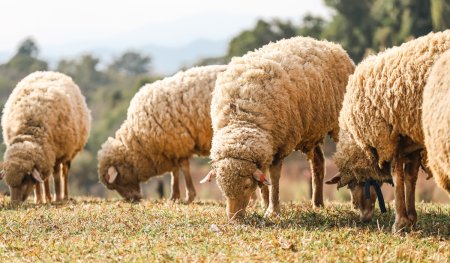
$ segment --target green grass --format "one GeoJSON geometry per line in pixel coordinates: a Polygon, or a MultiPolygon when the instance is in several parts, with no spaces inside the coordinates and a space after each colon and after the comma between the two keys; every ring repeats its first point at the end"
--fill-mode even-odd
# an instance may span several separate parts
{"type": "Polygon", "coordinates": [[[229,223],[225,216],[224,204],[216,202],[196,202],[190,205],[176,204],[169,204],[163,201],[147,201],[137,204],[126,203],[118,200],[106,200],[81,198],[62,205],[40,205],[27,204],[17,209],[8,208],[7,200],[0,200],[0,262],[11,261],[126,261],[200,261],[208,262],[227,261],[343,261],[376,261],[380,262],[397,261],[423,261],[450,262],[450,205],[417,204],[419,223],[414,231],[404,234],[391,234],[391,225],[395,219],[392,209],[386,214],[376,214],[377,221],[367,224],[360,223],[356,212],[350,209],[350,204],[328,203],[325,209],[312,209],[308,203],[283,204],[281,217],[271,220],[263,219],[261,208],[251,208],[244,224],[229,223]]]}

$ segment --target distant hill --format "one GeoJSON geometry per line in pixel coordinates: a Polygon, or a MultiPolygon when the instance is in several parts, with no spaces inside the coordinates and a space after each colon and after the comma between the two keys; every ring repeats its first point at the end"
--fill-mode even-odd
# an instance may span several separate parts
{"type": "MultiPolygon", "coordinates": [[[[226,52],[228,41],[226,40],[219,41],[215,40],[198,39],[194,41],[178,47],[167,47],[156,45],[148,44],[132,49],[152,56],[152,70],[156,73],[170,75],[178,71],[181,66],[189,66],[201,58],[207,57],[220,56],[224,55],[226,52]]],[[[49,62],[50,68],[55,68],[59,60],[63,58],[71,59],[85,53],[93,54],[101,59],[101,63],[108,64],[113,58],[118,56],[128,49],[107,46],[109,47],[100,46],[84,50],[80,50],[80,46],[84,46],[79,44],[65,46],[45,47],[41,47],[41,53],[40,57],[49,62]]],[[[0,64],[5,62],[14,54],[6,52],[0,52],[0,64]]]]}

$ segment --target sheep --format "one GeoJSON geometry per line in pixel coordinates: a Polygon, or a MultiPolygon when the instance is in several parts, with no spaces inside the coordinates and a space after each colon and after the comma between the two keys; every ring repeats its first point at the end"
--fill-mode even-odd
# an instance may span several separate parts
{"type": "Polygon", "coordinates": [[[114,138],[109,137],[98,153],[98,170],[100,181],[109,189],[115,190],[124,198],[129,201],[139,201],[142,197],[139,183],[146,181],[150,178],[171,171],[172,175],[172,189],[170,200],[174,201],[180,198],[178,183],[180,167],[185,177],[186,185],[186,203],[192,202],[197,195],[189,171],[189,159],[195,154],[202,156],[209,155],[211,144],[212,132],[211,121],[209,113],[211,94],[215,84],[217,74],[225,70],[225,65],[197,67],[153,83],[143,86],[132,99],[127,114],[127,118],[116,133],[114,138]]]}
{"type": "MultiPolygon", "coordinates": [[[[339,120],[341,132],[347,139],[340,140],[339,144],[351,144],[359,147],[368,159],[372,168],[367,168],[389,173],[392,165],[395,190],[396,219],[393,227],[394,233],[415,224],[417,217],[414,198],[415,186],[420,165],[426,162],[421,156],[426,156],[421,121],[422,93],[432,65],[437,58],[450,47],[450,30],[429,34],[367,58],[358,65],[349,80],[339,120]]],[[[371,174],[355,168],[357,160],[352,160],[350,154],[346,162],[338,161],[340,172],[353,171],[354,181],[358,182],[365,181],[364,177],[371,174]]],[[[348,153],[338,151],[336,155],[345,157],[348,153]]],[[[347,150],[353,146],[349,145],[339,147],[347,150]]]]}
{"type": "Polygon", "coordinates": [[[87,107],[85,100],[78,87],[71,78],[61,73],[48,71],[32,73],[19,82],[5,104],[1,121],[4,141],[7,147],[4,156],[3,168],[1,172],[11,192],[11,201],[16,204],[25,201],[35,186],[36,202],[42,202],[41,184],[45,182],[46,199],[50,202],[49,176],[53,173],[55,185],[55,201],[61,201],[68,198],[68,172],[71,161],[75,156],[86,144],[90,129],[90,112],[87,107]],[[61,183],[61,176],[63,176],[63,190],[61,183]]]}
{"type": "Polygon", "coordinates": [[[425,145],[428,153],[428,165],[433,174],[437,184],[450,194],[450,51],[447,51],[436,61],[429,76],[423,92],[422,121],[425,145]]]}
{"type": "Polygon", "coordinates": [[[219,75],[213,95],[211,110],[213,129],[213,139],[211,151],[212,170],[202,181],[208,181],[215,177],[220,188],[227,200],[227,216],[231,219],[243,218],[250,197],[257,187],[270,184],[270,202],[265,214],[266,218],[280,214],[279,197],[279,178],[283,159],[294,150],[299,150],[307,154],[313,174],[313,206],[323,206],[322,192],[324,172],[324,158],[320,144],[328,133],[335,140],[338,134],[338,115],[342,102],[348,77],[354,71],[354,64],[347,54],[339,45],[325,41],[320,41],[307,37],[295,37],[268,44],[239,58],[233,58],[226,71],[219,75]],[[270,182],[266,177],[263,171],[270,171],[270,182]]]}

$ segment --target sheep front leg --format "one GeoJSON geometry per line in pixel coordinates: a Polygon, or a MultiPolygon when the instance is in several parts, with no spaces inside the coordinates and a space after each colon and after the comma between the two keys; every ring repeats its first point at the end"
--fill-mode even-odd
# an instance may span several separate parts
{"type": "Polygon", "coordinates": [[[323,188],[324,172],[324,168],[325,162],[322,150],[320,146],[316,146],[314,150],[314,154],[312,160],[310,160],[310,167],[312,175],[312,186],[313,190],[312,197],[312,203],[314,207],[324,207],[323,196],[323,188]]]}
{"type": "Polygon", "coordinates": [[[177,166],[171,173],[171,192],[169,200],[171,201],[175,201],[179,199],[180,199],[179,179],[179,170],[177,166]]]}
{"type": "Polygon", "coordinates": [[[35,186],[34,190],[35,198],[35,204],[41,204],[45,202],[45,201],[42,194],[42,184],[40,183],[36,183],[35,186]]]}
{"type": "Polygon", "coordinates": [[[415,189],[419,170],[421,162],[420,161],[420,155],[414,153],[414,156],[410,158],[410,163],[405,165],[405,180],[406,202],[406,208],[409,220],[412,226],[416,225],[417,219],[417,214],[415,208],[415,189]]]}
{"type": "Polygon", "coordinates": [[[184,175],[186,188],[186,198],[185,203],[188,204],[192,202],[195,198],[196,196],[196,192],[190,173],[190,166],[189,159],[183,159],[181,162],[181,169],[184,175]]]}
{"type": "Polygon", "coordinates": [[[278,163],[274,164],[269,168],[271,183],[270,188],[269,205],[265,213],[265,217],[269,217],[276,216],[280,214],[279,195],[279,182],[281,171],[281,167],[282,163],[280,160],[278,163]]]}
{"type": "Polygon", "coordinates": [[[71,164],[71,161],[68,161],[64,163],[62,168],[63,174],[63,186],[64,184],[63,191],[64,191],[63,196],[65,197],[63,197],[65,201],[69,200],[68,187],[68,180],[69,172],[71,164]]]}
{"type": "Polygon", "coordinates": [[[267,185],[263,185],[260,189],[261,196],[262,198],[261,205],[263,209],[267,209],[269,205],[269,189],[267,185]]]}
{"type": "Polygon", "coordinates": [[[393,162],[394,166],[393,177],[394,177],[395,205],[396,215],[395,220],[392,231],[395,233],[403,230],[408,227],[410,222],[407,213],[405,203],[405,193],[404,170],[404,164],[398,152],[393,162]]]}
{"type": "Polygon", "coordinates": [[[47,203],[51,203],[52,199],[50,188],[50,177],[48,177],[47,180],[44,181],[45,198],[45,199],[47,203]]]}
{"type": "Polygon", "coordinates": [[[53,173],[55,192],[55,201],[57,202],[61,202],[63,197],[62,195],[62,191],[61,170],[61,163],[56,163],[54,167],[53,173]]]}

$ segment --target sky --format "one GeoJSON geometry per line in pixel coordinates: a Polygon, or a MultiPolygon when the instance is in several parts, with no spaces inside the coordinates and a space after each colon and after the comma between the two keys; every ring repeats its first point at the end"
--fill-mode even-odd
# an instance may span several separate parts
{"type": "Polygon", "coordinates": [[[217,40],[230,38],[240,31],[253,25],[257,18],[265,18],[278,17],[299,22],[301,17],[307,13],[311,13],[327,17],[328,11],[321,0],[279,0],[275,1],[259,0],[165,0],[161,1],[139,0],[129,0],[125,1],[109,0],[0,0],[0,52],[13,52],[21,41],[28,36],[33,36],[41,48],[63,48],[78,50],[100,47],[115,47],[138,46],[150,43],[163,46],[173,46],[182,45],[198,39],[206,39],[217,40]]]}

